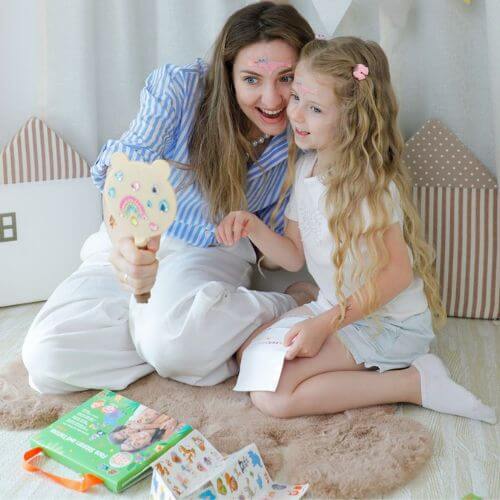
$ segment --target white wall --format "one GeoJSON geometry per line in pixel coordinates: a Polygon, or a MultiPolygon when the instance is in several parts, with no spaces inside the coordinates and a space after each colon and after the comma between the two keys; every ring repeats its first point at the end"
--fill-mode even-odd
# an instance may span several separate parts
{"type": "MultiPolygon", "coordinates": [[[[146,76],[154,67],[168,61],[181,64],[206,55],[221,25],[230,13],[249,2],[241,0],[73,0],[0,0],[0,53],[2,68],[0,83],[0,148],[4,146],[29,116],[35,114],[44,119],[91,163],[106,140],[121,134],[137,111],[139,93],[146,76]]],[[[494,30],[500,26],[498,0],[473,0],[470,6],[461,0],[353,0],[336,34],[350,34],[378,40],[387,26],[381,26],[379,9],[387,9],[396,16],[407,5],[411,6],[407,22],[397,35],[398,41],[390,55],[393,77],[401,105],[401,126],[407,137],[414,133],[427,118],[436,117],[448,125],[494,174],[496,148],[500,159],[500,132],[499,110],[500,90],[498,61],[495,68],[491,61],[496,61],[500,42],[494,30]],[[487,20],[485,2],[489,7],[487,20]]],[[[324,31],[323,20],[327,22],[330,9],[341,9],[346,0],[290,0],[319,31],[324,31]]]]}
{"type": "MultiPolygon", "coordinates": [[[[336,31],[336,35],[353,35],[381,42],[391,20],[397,23],[405,8],[409,7],[408,17],[395,37],[394,50],[388,50],[393,81],[401,107],[400,124],[404,135],[409,139],[428,118],[439,118],[462,140],[493,174],[497,176],[496,169],[495,147],[500,148],[500,127],[495,136],[494,119],[500,112],[500,78],[492,78],[492,69],[498,70],[498,63],[492,64],[492,54],[495,62],[500,56],[500,0],[492,0],[488,19],[484,1],[473,0],[469,6],[461,0],[354,0],[336,31]],[[379,9],[388,11],[389,22],[381,27],[379,9]],[[488,23],[490,35],[488,39],[488,23]]],[[[312,2],[301,0],[291,0],[292,4],[308,17],[318,31],[325,30],[312,2]]],[[[500,170],[500,152],[498,158],[500,170]]]]}

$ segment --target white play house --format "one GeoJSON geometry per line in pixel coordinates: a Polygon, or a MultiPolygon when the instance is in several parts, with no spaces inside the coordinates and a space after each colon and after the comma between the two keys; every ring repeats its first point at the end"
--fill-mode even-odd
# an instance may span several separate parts
{"type": "Polygon", "coordinates": [[[99,227],[101,216],[100,194],[91,181],[87,162],[40,119],[31,117],[0,154],[0,306],[45,300],[59,283],[80,264],[79,251],[84,239],[99,227]]]}

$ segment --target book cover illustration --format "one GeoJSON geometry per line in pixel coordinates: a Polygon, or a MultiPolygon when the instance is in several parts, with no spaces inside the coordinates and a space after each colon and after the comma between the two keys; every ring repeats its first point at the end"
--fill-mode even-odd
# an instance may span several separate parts
{"type": "Polygon", "coordinates": [[[116,492],[121,491],[151,472],[150,465],[159,457],[192,431],[192,427],[179,422],[175,419],[111,391],[103,390],[34,436],[31,441],[33,447],[42,447],[45,454],[77,472],[92,474],[102,479],[109,489],[116,492]]]}

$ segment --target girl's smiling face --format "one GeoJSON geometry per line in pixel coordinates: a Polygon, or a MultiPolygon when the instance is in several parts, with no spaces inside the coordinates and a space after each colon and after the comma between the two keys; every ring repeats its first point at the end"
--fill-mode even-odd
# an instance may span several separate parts
{"type": "Polygon", "coordinates": [[[297,51],[291,46],[282,40],[273,40],[252,44],[240,50],[235,58],[233,66],[233,81],[238,104],[243,112],[252,123],[251,138],[257,138],[266,133],[272,136],[280,134],[285,130],[287,125],[286,114],[286,107],[289,101],[291,84],[293,80],[293,72],[297,59],[297,51]]]}
{"type": "Polygon", "coordinates": [[[297,146],[304,150],[312,149],[319,151],[327,149],[331,146],[335,136],[339,112],[337,101],[334,91],[334,82],[332,78],[312,72],[305,61],[300,61],[296,68],[295,76],[287,109],[287,113],[297,146]]]}

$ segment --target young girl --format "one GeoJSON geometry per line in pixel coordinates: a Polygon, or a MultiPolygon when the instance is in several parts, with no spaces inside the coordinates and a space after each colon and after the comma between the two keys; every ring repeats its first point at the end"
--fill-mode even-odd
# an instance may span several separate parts
{"type": "Polygon", "coordinates": [[[304,46],[296,72],[287,111],[297,147],[305,152],[293,168],[295,152],[291,154],[288,188],[294,178],[291,197],[286,210],[287,223],[284,237],[276,234],[254,215],[247,212],[231,212],[217,228],[217,238],[229,246],[246,236],[271,260],[290,271],[298,271],[305,263],[320,288],[317,300],[287,313],[278,322],[265,324],[243,345],[239,386],[250,390],[253,403],[264,413],[280,417],[333,413],[353,408],[385,403],[408,402],[438,411],[495,423],[495,413],[464,388],[452,381],[441,359],[427,352],[434,337],[432,322],[441,323],[445,317],[433,268],[432,249],[421,239],[419,218],[410,200],[410,180],[401,158],[404,143],[397,127],[398,108],[391,84],[387,58],[378,44],[349,37],[315,40],[304,46]]]}

